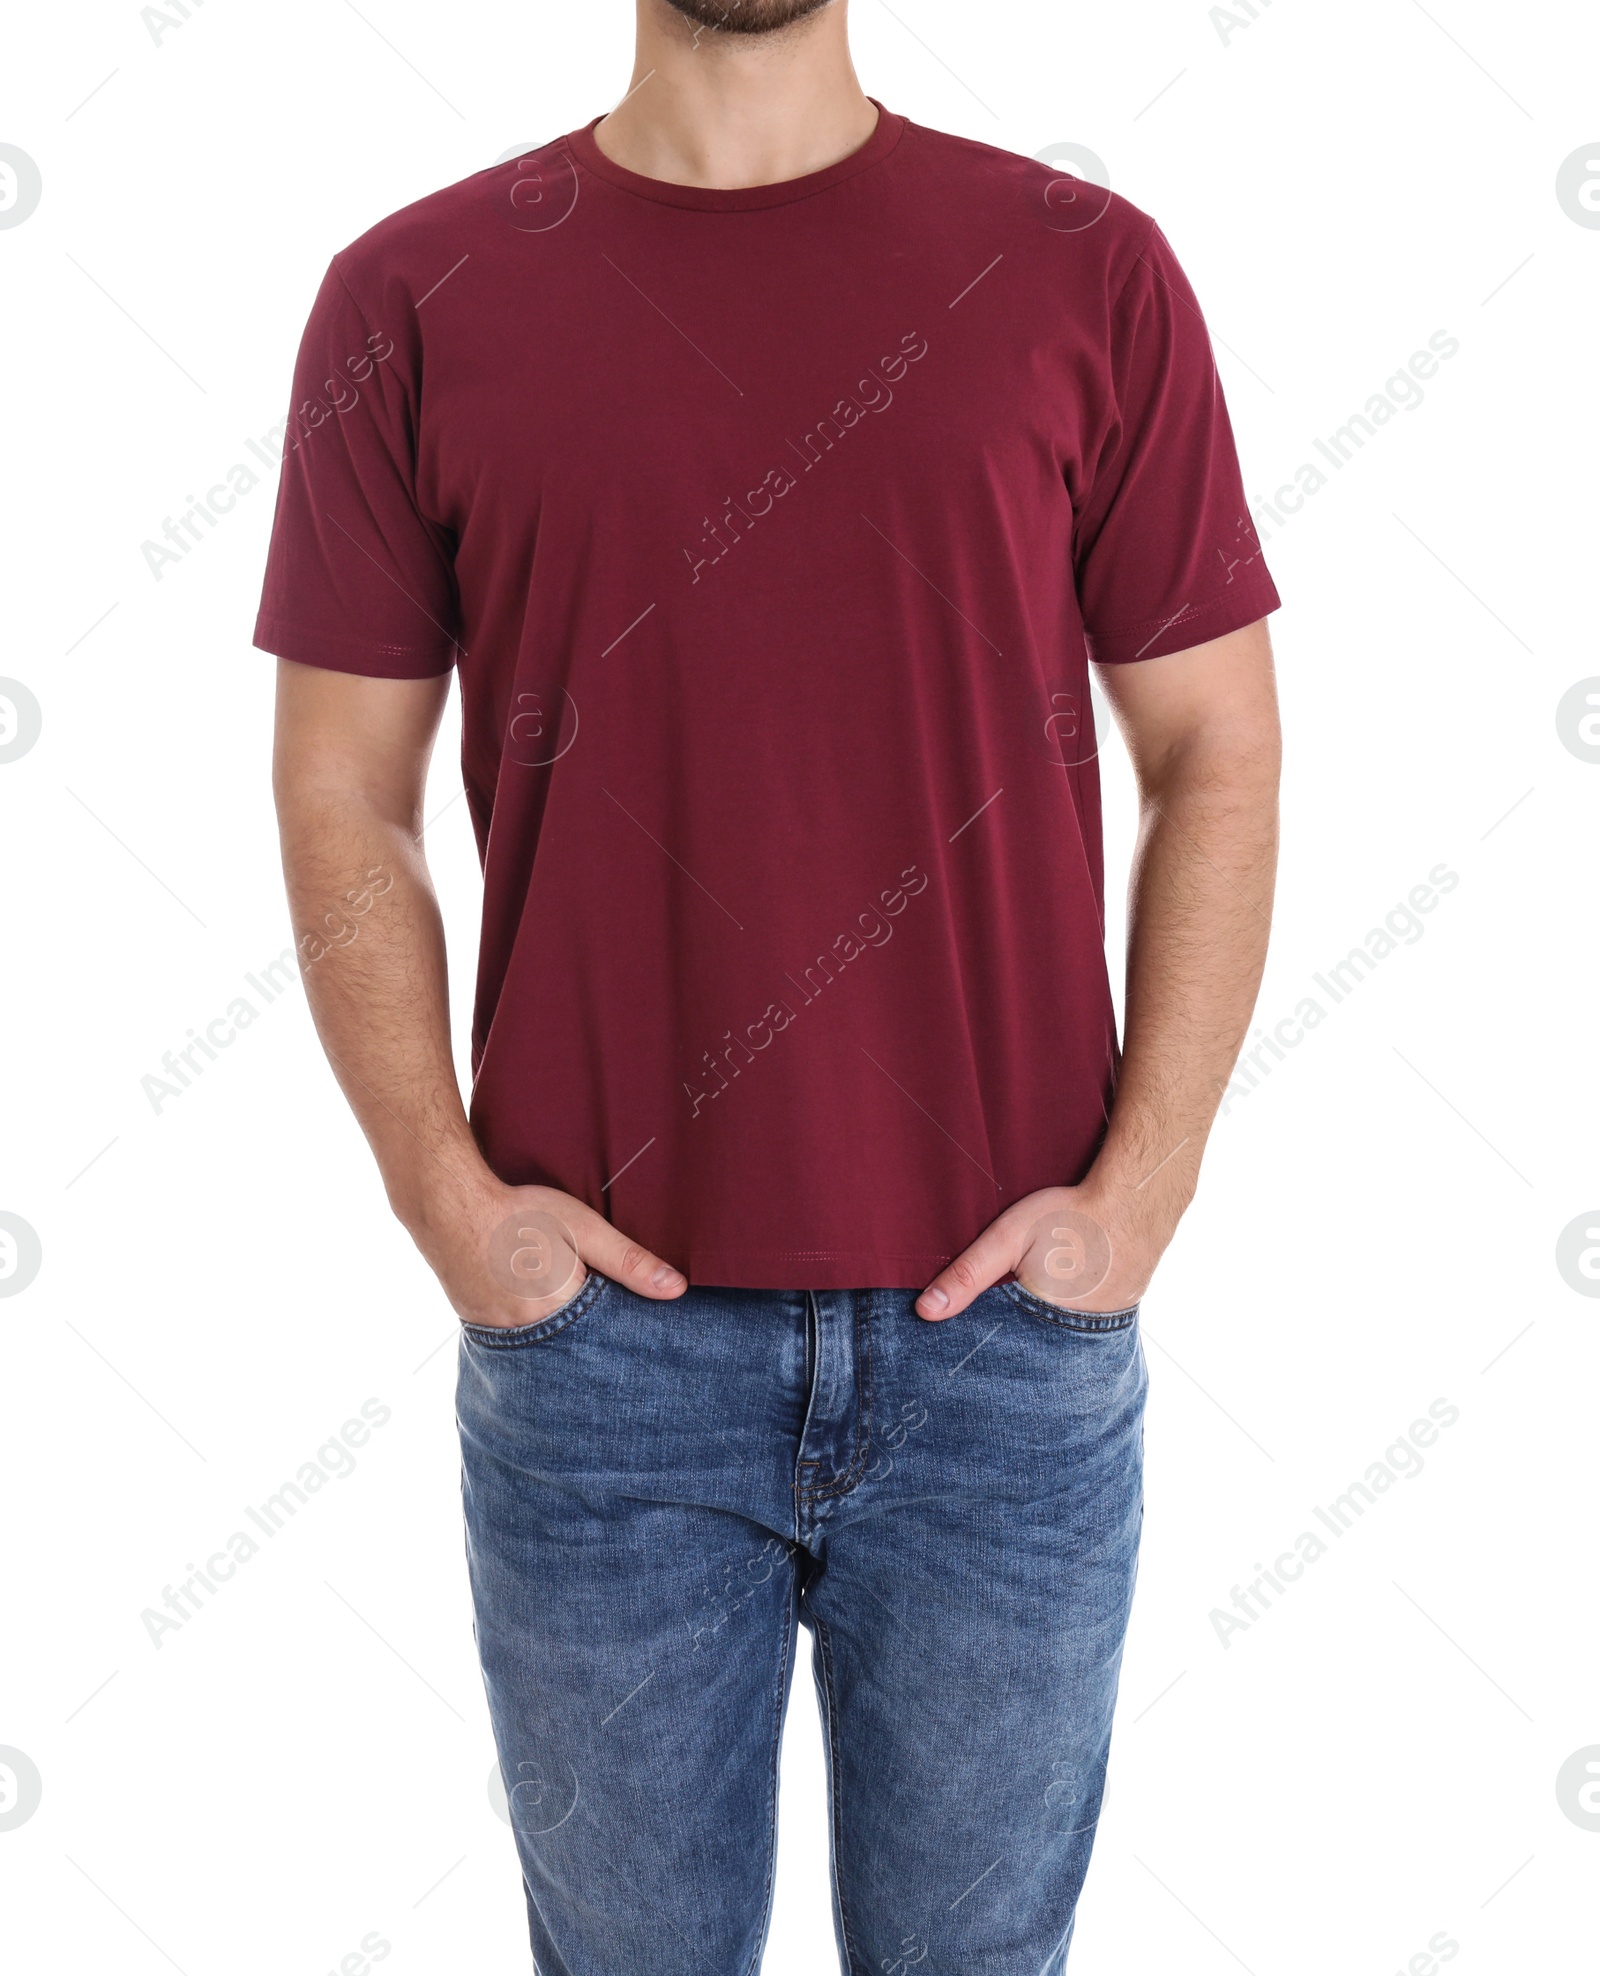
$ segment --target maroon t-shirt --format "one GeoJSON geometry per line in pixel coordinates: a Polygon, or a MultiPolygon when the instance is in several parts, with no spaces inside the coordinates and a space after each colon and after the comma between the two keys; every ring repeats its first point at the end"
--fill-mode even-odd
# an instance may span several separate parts
{"type": "Polygon", "coordinates": [[[758,1287],[919,1287],[1013,1200],[1082,1177],[1103,1135],[1118,1053],[1103,943],[1101,825],[1085,669],[1189,648],[1260,618],[1279,602],[1247,514],[1223,397],[1195,299],[1160,230],[1129,203],[1025,158],[928,130],[881,109],[874,135],[842,163],[791,182],[728,191],[678,187],[619,168],[584,129],[406,207],[334,257],[301,347],[257,645],[294,661],[383,678],[460,676],[464,776],[486,880],[470,1116],[487,1160],[503,1179],[566,1189],[701,1282],[758,1287]]]}

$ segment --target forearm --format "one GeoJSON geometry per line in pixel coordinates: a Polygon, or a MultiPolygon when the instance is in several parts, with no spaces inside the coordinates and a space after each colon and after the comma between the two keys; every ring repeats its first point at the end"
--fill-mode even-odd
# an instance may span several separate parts
{"type": "Polygon", "coordinates": [[[1139,1303],[1196,1185],[1201,1155],[1254,1005],[1265,957],[1276,858],[1279,733],[1270,642],[1260,620],[1199,647],[1100,670],[1139,781],[1141,820],[1131,879],[1124,1048],[1105,1137],[1091,1169],[1080,1181],[1041,1188],[1013,1203],[932,1282],[917,1303],[919,1314],[936,1320],[956,1315],[982,1287],[1013,1271],[1033,1293],[1070,1309],[1115,1312],[1139,1303]]]}
{"type": "Polygon", "coordinates": [[[445,945],[439,908],[413,819],[364,798],[300,791],[280,792],[280,820],[285,878],[308,999],[320,1039],[336,1076],[374,1152],[390,1199],[399,1217],[414,1228],[433,1200],[466,1196],[492,1178],[475,1145],[462,1102],[451,1050],[445,945]]]}
{"type": "Polygon", "coordinates": [[[1247,1031],[1266,955],[1277,850],[1277,755],[1275,737],[1258,737],[1247,750],[1198,738],[1143,790],[1141,825],[1131,879],[1123,1057],[1106,1138],[1086,1185],[1116,1192],[1153,1223],[1174,1226],[1194,1191],[1202,1154],[1226,1082],[1247,1031]]]}

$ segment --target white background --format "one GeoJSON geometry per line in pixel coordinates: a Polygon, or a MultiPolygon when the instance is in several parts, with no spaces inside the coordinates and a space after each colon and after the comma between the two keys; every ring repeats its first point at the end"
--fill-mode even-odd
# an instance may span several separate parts
{"type": "MultiPolygon", "coordinates": [[[[1283,900],[1259,1016],[1274,1023],[1441,861],[1461,880],[1424,924],[1218,1124],[1199,1199],[1148,1300],[1150,1506],[1107,1808],[1081,1915],[1072,1976],[1391,1976],[1444,1930],[1462,1976],[1592,1968],[1599,1837],[1562,1813],[1557,1770],[1600,1737],[1593,1540],[1598,1306],[1556,1270],[1560,1231],[1596,1208],[1593,848],[1600,770],[1561,745],[1556,703],[1599,668],[1593,587],[1594,299],[1600,237],[1557,204],[1559,163],[1600,138],[1594,21],[1467,0],[1341,8],[1284,0],[1224,31],[1196,0],[1113,7],[856,0],[856,62],[869,90],[916,120],[1029,154],[1068,139],[1100,154],[1116,188],[1159,216],[1208,310],[1252,496],[1270,493],[1440,329],[1460,353],[1268,542],[1288,740],[1283,900]],[[1210,1616],[1440,1397],[1460,1420],[1272,1610],[1222,1644],[1210,1616]]],[[[470,1633],[452,1415],[453,1317],[397,1226],[292,988],[159,1115],[140,1085],[288,942],[267,784],[272,661],[248,645],[274,494],[263,483],[158,583],[140,549],[283,415],[297,334],[330,254],[394,208],[601,112],[626,86],[632,23],[625,5],[211,0],[156,40],[130,0],[81,0],[12,17],[0,129],[43,173],[39,210],[0,237],[6,300],[5,672],[38,696],[43,738],[0,772],[9,956],[0,1205],[39,1232],[43,1269],[0,1309],[0,1476],[5,1506],[0,1742],[38,1766],[43,1801],[0,1837],[1,1954],[22,1975],[321,1976],[377,1930],[395,1974],[528,1969],[512,1837],[489,1803],[491,1745],[470,1633]],[[393,1410],[359,1458],[184,1627],[153,1645],[140,1618],[370,1397],[393,1410]]],[[[819,1739],[803,1675],[785,1751],[781,1868],[767,1970],[804,1976],[832,1967],[819,1739]]],[[[448,734],[429,797],[464,1040],[479,878],[448,734]]],[[[1108,780],[1113,892],[1126,862],[1132,795],[1120,761],[1108,780]]]]}

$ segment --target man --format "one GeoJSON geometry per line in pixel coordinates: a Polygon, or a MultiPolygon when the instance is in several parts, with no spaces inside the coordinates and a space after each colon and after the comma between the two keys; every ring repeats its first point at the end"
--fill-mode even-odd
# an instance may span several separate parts
{"type": "Polygon", "coordinates": [[[1184,1207],[1259,984],[1275,850],[1276,722],[1265,616],[1278,602],[1250,525],[1204,325],[1166,239],[1131,205],[1025,159],[917,127],[862,94],[847,53],[844,0],[641,0],[634,87],[609,117],[404,209],[335,257],[305,335],[257,644],[281,656],[276,781],[288,883],[319,1032],[403,1219],[463,1320],[458,1406],[477,1635],[542,1976],[746,1976],[760,1961],[772,1881],[777,1753],[798,1624],[810,1628],[830,1763],[835,1925],[846,1970],[1030,1976],[1062,1969],[1098,1812],[1141,1513],[1140,1297],[1184,1207]],[[453,668],[463,697],[463,772],[486,881],[469,1123],[452,1070],[443,939],[420,843],[424,773],[453,668]],[[1099,795],[1087,682],[1093,658],[1131,750],[1141,797],[1121,1059],[1104,962],[1099,795]]]}

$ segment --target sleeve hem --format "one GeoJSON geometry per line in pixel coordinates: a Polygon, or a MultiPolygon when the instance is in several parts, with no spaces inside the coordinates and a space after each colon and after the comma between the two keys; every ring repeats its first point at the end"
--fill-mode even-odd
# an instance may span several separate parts
{"type": "Polygon", "coordinates": [[[453,670],[457,646],[425,648],[351,640],[340,635],[296,626],[263,615],[257,619],[251,643],[258,649],[289,660],[326,669],[377,678],[418,679],[443,676],[453,670]]]}
{"type": "Polygon", "coordinates": [[[1099,664],[1119,664],[1170,655],[1209,641],[1261,619],[1281,607],[1281,600],[1272,579],[1264,573],[1229,590],[1227,594],[1200,606],[1185,605],[1174,617],[1149,619],[1131,628],[1098,632],[1086,627],[1086,640],[1090,659],[1099,664]]]}

